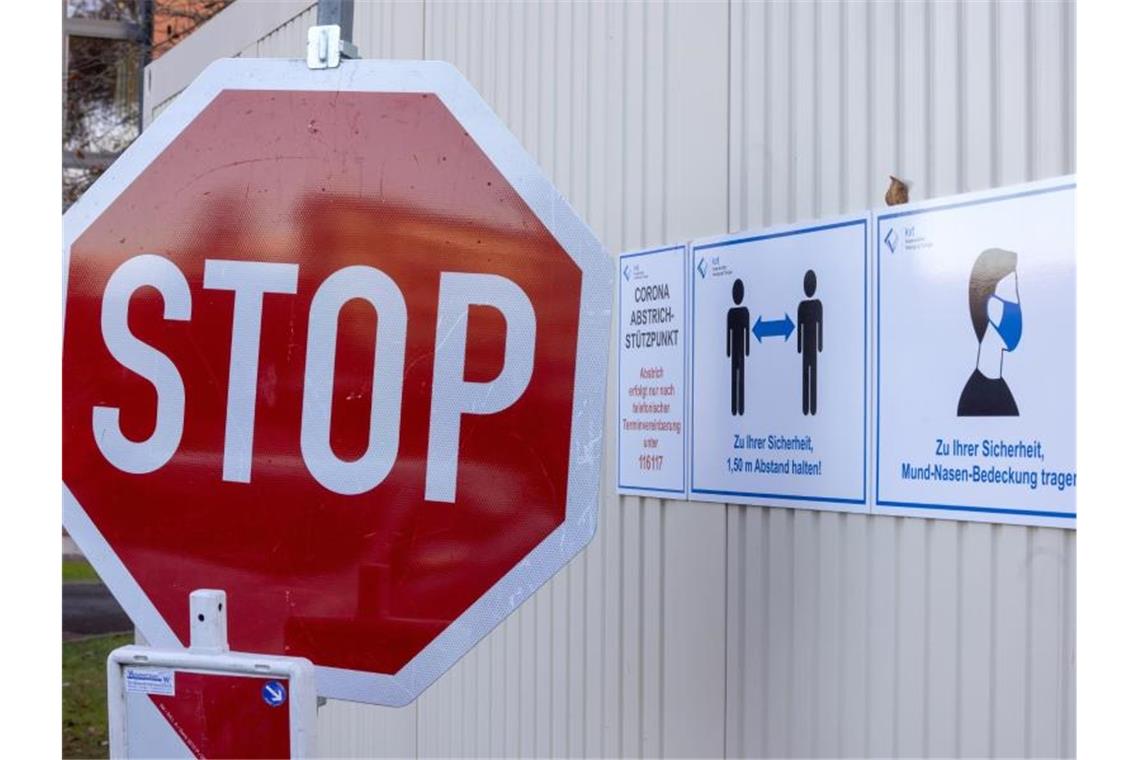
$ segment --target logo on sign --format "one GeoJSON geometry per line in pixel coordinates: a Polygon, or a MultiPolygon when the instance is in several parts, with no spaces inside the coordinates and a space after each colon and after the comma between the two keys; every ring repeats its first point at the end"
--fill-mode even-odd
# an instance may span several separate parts
{"type": "Polygon", "coordinates": [[[626,265],[623,270],[623,274],[626,281],[630,281],[630,269],[629,265],[626,265]]]}
{"type": "Polygon", "coordinates": [[[703,257],[698,264],[697,269],[703,280],[706,276],[707,272],[707,265],[706,261],[703,257]]]}
{"type": "Polygon", "coordinates": [[[898,240],[897,235],[893,227],[888,230],[888,232],[883,240],[892,254],[896,251],[898,240]]]}
{"type": "Polygon", "coordinates": [[[286,699],[286,687],[279,681],[269,681],[263,685],[261,693],[264,701],[271,707],[278,707],[285,703],[286,699]]]}

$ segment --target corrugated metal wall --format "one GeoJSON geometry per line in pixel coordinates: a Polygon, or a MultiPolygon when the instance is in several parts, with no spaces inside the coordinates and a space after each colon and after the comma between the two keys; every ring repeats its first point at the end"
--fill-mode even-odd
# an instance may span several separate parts
{"type": "MultiPolygon", "coordinates": [[[[1075,535],[1054,529],[615,497],[611,467],[605,479],[598,534],[590,547],[414,704],[401,711],[333,702],[321,709],[321,748],[327,755],[449,755],[1054,756],[1074,754],[1075,535]]],[[[890,172],[910,180],[915,200],[1074,172],[1073,7],[1068,2],[884,2],[526,3],[358,2],[355,39],[366,57],[432,57],[451,61],[466,74],[613,252],[879,206],[890,172]]],[[[178,48],[151,67],[151,108],[158,108],[198,73],[203,54],[301,56],[312,3],[240,1],[196,35],[200,47],[178,58],[178,48]],[[241,37],[242,6],[276,7],[278,25],[241,37]]]]}

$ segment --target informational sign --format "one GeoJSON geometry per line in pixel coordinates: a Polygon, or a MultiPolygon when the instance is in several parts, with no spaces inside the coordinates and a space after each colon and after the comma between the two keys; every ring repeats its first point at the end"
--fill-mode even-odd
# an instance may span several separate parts
{"type": "Polygon", "coordinates": [[[868,261],[868,217],[862,215],[834,221],[729,237],[692,245],[689,276],[691,284],[690,383],[692,443],[690,499],[807,506],[843,510],[867,509],[868,261]]]}
{"type": "Polygon", "coordinates": [[[619,257],[617,445],[618,492],[683,498],[685,493],[685,446],[688,435],[685,424],[686,292],[685,267],[686,245],[626,253],[619,257]]]}
{"type": "Polygon", "coordinates": [[[1074,181],[1071,177],[995,191],[947,198],[880,213],[875,222],[878,295],[876,511],[1046,525],[1074,526],[1076,514],[1075,364],[1075,292],[1074,181]]]}
{"type": "Polygon", "coordinates": [[[64,524],[146,638],[154,646],[173,650],[187,643],[186,596],[197,588],[223,589],[231,601],[230,639],[239,651],[306,657],[315,664],[318,691],[330,697],[397,706],[411,701],[587,544],[596,526],[614,273],[612,259],[491,109],[452,66],[440,62],[355,60],[314,72],[303,61],[227,59],[212,63],[64,216],[63,448],[64,524]]]}
{"type": "Polygon", "coordinates": [[[114,650],[109,657],[108,715],[111,758],[303,758],[316,756],[316,697],[312,665],[305,660],[285,657],[262,658],[230,652],[206,654],[184,651],[165,651],[131,645],[114,650]]]}

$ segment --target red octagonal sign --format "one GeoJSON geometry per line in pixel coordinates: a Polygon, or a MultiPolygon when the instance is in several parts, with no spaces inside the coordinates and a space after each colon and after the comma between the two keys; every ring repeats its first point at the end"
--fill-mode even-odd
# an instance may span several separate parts
{"type": "Polygon", "coordinates": [[[408,703],[587,544],[596,524],[612,267],[600,244],[468,83],[446,63],[350,61],[332,70],[310,71],[302,61],[226,60],[211,66],[65,216],[65,327],[63,343],[64,523],[152,646],[187,646],[188,593],[199,588],[224,588],[230,603],[229,639],[236,650],[309,657],[317,666],[318,691],[326,696],[393,705],[408,703]]]}

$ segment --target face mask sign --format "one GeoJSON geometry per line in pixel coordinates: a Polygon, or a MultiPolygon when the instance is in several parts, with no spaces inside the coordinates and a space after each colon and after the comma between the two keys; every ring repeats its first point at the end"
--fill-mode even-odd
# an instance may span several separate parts
{"type": "Polygon", "coordinates": [[[1002,304],[1002,316],[999,322],[995,323],[990,319],[990,324],[994,326],[1006,347],[1006,352],[1015,350],[1021,338],[1022,332],[1022,317],[1020,303],[1003,299],[998,296],[994,295],[990,297],[996,300],[1002,304]]]}

